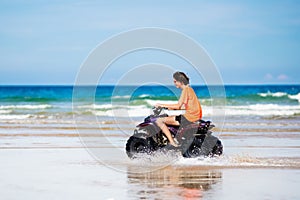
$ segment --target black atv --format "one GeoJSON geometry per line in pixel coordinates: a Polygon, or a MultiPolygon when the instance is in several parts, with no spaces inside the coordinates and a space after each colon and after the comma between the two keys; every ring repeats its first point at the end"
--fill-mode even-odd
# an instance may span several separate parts
{"type": "Polygon", "coordinates": [[[166,108],[161,107],[157,108],[153,107],[153,114],[145,118],[144,122],[140,123],[134,131],[134,134],[127,140],[126,147],[126,152],[129,158],[135,158],[138,154],[142,153],[151,154],[159,150],[178,150],[182,152],[183,157],[191,158],[203,156],[205,157],[220,156],[223,152],[223,147],[221,141],[217,137],[213,136],[210,130],[215,126],[209,121],[200,120],[189,124],[185,126],[168,126],[173,138],[175,138],[179,143],[181,147],[175,148],[169,144],[168,140],[161,130],[156,124],[156,120],[161,117],[167,117],[167,114],[161,114],[166,108]]]}

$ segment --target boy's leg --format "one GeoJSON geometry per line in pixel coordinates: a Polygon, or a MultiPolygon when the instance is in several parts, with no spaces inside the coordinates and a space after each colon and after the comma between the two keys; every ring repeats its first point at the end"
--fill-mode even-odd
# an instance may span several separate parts
{"type": "Polygon", "coordinates": [[[156,122],[157,124],[161,129],[168,139],[171,145],[176,146],[178,145],[174,142],[174,139],[173,139],[171,134],[167,126],[166,125],[166,124],[171,125],[180,125],[178,121],[175,120],[175,116],[168,116],[170,117],[159,118],[156,122]]]}

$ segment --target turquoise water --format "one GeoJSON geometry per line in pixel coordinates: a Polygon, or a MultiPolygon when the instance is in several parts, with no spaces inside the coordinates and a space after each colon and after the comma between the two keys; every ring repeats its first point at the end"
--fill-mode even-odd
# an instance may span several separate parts
{"type": "MultiPolygon", "coordinates": [[[[74,99],[72,86],[0,86],[0,119],[45,118],[62,118],[74,114],[75,109],[77,114],[85,115],[108,116],[112,116],[112,110],[130,110],[130,117],[142,117],[146,111],[159,102],[175,103],[180,95],[180,90],[172,86],[99,86],[95,91],[95,87],[80,87],[80,92],[76,94],[76,98],[74,99]]],[[[203,107],[204,113],[207,117],[211,117],[214,113],[209,109],[213,106],[226,111],[226,115],[233,116],[241,116],[276,117],[281,116],[298,118],[300,114],[300,85],[240,85],[235,86],[225,86],[226,95],[218,94],[219,87],[192,86],[194,89],[203,107]]]]}
{"type": "MultiPolygon", "coordinates": [[[[224,86],[226,93],[226,97],[228,101],[229,105],[241,104],[272,103],[284,105],[294,105],[299,104],[300,98],[300,85],[237,85],[235,86],[224,86]]],[[[0,100],[1,104],[10,102],[21,103],[29,102],[36,103],[65,102],[72,101],[73,90],[73,86],[0,86],[0,100]]],[[[118,96],[122,98],[132,98],[141,100],[145,99],[164,100],[175,100],[181,91],[173,86],[98,86],[95,95],[94,93],[97,102],[109,102],[112,96],[114,97],[118,96]],[[118,88],[117,93],[114,93],[117,87],[118,88]],[[132,94],[132,88],[135,89],[132,94]],[[172,92],[177,90],[177,93],[172,92]]],[[[192,86],[194,89],[199,99],[206,99],[211,98],[208,88],[204,86],[192,86]]],[[[95,88],[87,86],[88,87],[81,87],[83,91],[88,92],[95,88]]],[[[85,95],[83,92],[82,96],[82,101],[85,101],[85,95]]],[[[213,86],[211,90],[215,90],[213,86]]]]}

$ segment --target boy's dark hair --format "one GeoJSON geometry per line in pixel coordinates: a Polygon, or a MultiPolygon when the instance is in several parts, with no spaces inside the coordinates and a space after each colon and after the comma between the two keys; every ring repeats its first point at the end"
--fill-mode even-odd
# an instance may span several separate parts
{"type": "Polygon", "coordinates": [[[177,81],[181,82],[185,85],[188,85],[189,83],[189,79],[185,73],[177,71],[177,73],[176,71],[173,75],[173,78],[177,81]]]}

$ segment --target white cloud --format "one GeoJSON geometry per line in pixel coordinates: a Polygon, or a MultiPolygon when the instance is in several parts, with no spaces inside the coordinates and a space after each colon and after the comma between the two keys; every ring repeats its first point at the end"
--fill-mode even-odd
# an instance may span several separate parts
{"type": "Polygon", "coordinates": [[[277,79],[280,81],[288,80],[290,78],[288,76],[284,74],[281,74],[277,76],[277,79]]]}
{"type": "Polygon", "coordinates": [[[272,80],[273,79],[273,75],[269,73],[267,73],[264,77],[265,80],[272,80]]]}
{"type": "Polygon", "coordinates": [[[264,80],[269,81],[284,81],[289,80],[289,77],[285,74],[280,74],[276,76],[272,75],[271,73],[267,73],[266,75],[265,73],[264,80]]]}

